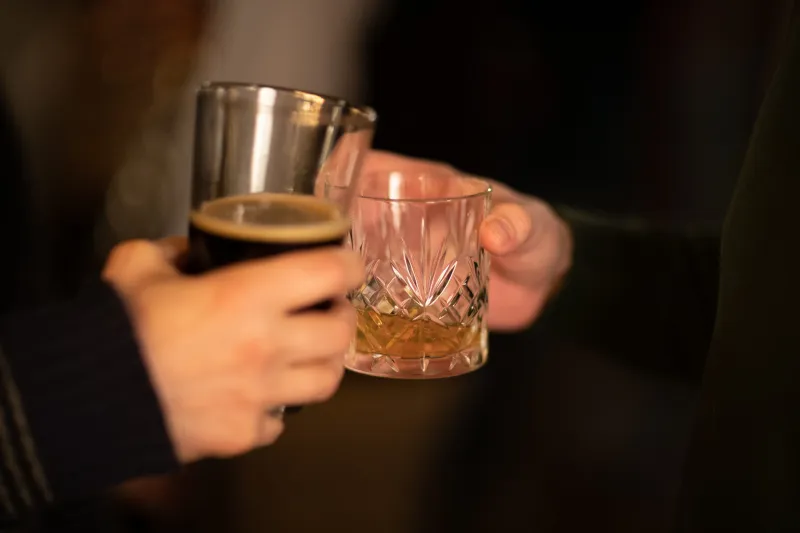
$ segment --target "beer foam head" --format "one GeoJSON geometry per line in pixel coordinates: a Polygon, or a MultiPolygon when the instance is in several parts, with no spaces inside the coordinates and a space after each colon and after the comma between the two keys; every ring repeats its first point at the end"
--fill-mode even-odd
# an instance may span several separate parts
{"type": "Polygon", "coordinates": [[[192,224],[199,229],[220,236],[240,240],[296,243],[334,240],[343,237],[349,228],[350,222],[334,204],[316,196],[272,193],[260,193],[228,197],[206,202],[192,212],[191,217],[192,224]]]}

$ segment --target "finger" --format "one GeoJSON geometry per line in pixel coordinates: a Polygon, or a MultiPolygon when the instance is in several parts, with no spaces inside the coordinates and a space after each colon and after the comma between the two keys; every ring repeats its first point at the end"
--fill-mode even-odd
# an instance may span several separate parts
{"type": "Polygon", "coordinates": [[[278,439],[283,432],[285,428],[282,418],[272,416],[267,412],[256,422],[260,425],[257,431],[257,438],[256,447],[271,445],[278,439]]]}
{"type": "Polygon", "coordinates": [[[176,265],[179,259],[185,255],[188,251],[189,247],[187,238],[183,236],[170,236],[158,240],[154,243],[161,251],[165,260],[171,264],[176,265]]]}
{"type": "Polygon", "coordinates": [[[341,364],[355,337],[355,312],[351,305],[346,299],[342,298],[335,303],[332,309],[326,312],[310,312],[294,315],[286,321],[282,328],[280,344],[281,349],[288,354],[287,361],[290,365],[297,365],[321,363],[327,360],[341,364]]]}
{"type": "Polygon", "coordinates": [[[350,290],[360,287],[364,279],[364,267],[362,259],[357,253],[341,248],[322,248],[315,250],[282,254],[268,259],[249,261],[214,271],[206,276],[241,285],[249,294],[267,301],[273,309],[286,312],[309,307],[324,301],[344,297],[350,290]]]}
{"type": "Polygon", "coordinates": [[[117,245],[110,254],[103,272],[103,278],[112,281],[121,281],[125,283],[136,283],[143,279],[149,279],[155,276],[165,276],[177,274],[177,270],[166,258],[164,248],[150,241],[142,240],[131,240],[117,245]]]}
{"type": "Polygon", "coordinates": [[[438,162],[405,156],[390,152],[378,150],[370,150],[365,156],[362,166],[364,172],[383,172],[397,170],[401,170],[412,167],[426,167],[436,166],[450,168],[446,165],[438,162]]]}
{"type": "Polygon", "coordinates": [[[481,243],[488,252],[494,255],[505,255],[519,250],[530,239],[535,222],[528,210],[518,204],[512,203],[505,203],[496,206],[484,221],[480,230],[481,243]]]}
{"type": "Polygon", "coordinates": [[[320,403],[327,401],[335,394],[338,389],[345,371],[343,363],[333,364],[329,362],[324,364],[306,365],[288,369],[282,376],[280,383],[276,385],[271,397],[278,401],[282,405],[306,405],[320,403]]]}

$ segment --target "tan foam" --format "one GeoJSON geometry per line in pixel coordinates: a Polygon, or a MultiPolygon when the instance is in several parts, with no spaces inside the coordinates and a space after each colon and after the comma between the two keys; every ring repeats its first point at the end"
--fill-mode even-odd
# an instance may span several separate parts
{"type": "Polygon", "coordinates": [[[193,211],[190,216],[192,224],[199,229],[218,236],[234,239],[258,242],[295,243],[330,241],[343,237],[350,229],[350,220],[341,214],[337,206],[324,199],[308,195],[298,195],[274,193],[259,193],[228,197],[204,203],[200,208],[193,211]],[[322,216],[324,220],[293,224],[263,224],[235,221],[223,215],[209,213],[211,209],[234,204],[274,203],[297,206],[322,216]]]}

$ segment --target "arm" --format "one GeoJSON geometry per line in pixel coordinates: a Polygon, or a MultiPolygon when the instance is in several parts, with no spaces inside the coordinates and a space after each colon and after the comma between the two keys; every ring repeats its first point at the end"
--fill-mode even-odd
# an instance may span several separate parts
{"type": "Polygon", "coordinates": [[[125,309],[114,291],[104,283],[82,292],[78,298],[42,309],[13,314],[0,318],[0,509],[6,518],[19,518],[38,507],[52,501],[76,499],[115,485],[127,479],[173,469],[177,463],[156,396],[139,353],[125,309]]]}
{"type": "Polygon", "coordinates": [[[573,268],[533,329],[606,354],[647,369],[671,374],[699,376],[703,367],[714,323],[717,303],[719,232],[714,230],[675,231],[639,223],[612,222],[571,209],[560,209],[559,213],[571,227],[574,241],[573,268]]]}
{"type": "MultiPolygon", "coordinates": [[[[494,332],[517,332],[510,342],[528,346],[527,335],[551,335],[656,371],[698,375],[703,365],[715,319],[718,276],[719,232],[717,228],[684,232],[635,222],[611,221],[567,208],[555,209],[540,199],[517,192],[500,183],[492,181],[492,210],[482,224],[480,235],[481,244],[491,255],[488,322],[494,332]]],[[[374,150],[364,161],[365,171],[431,168],[445,174],[459,172],[444,164],[408,158],[374,150]]]]}

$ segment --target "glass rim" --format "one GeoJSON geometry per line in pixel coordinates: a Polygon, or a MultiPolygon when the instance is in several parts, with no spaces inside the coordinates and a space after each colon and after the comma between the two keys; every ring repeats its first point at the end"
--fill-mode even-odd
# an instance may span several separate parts
{"type": "Polygon", "coordinates": [[[206,80],[201,83],[197,91],[199,93],[211,93],[217,90],[238,90],[253,94],[257,94],[262,91],[267,90],[290,96],[302,101],[318,103],[322,101],[329,102],[339,107],[350,109],[364,116],[369,122],[376,122],[378,114],[371,106],[354,104],[343,98],[289,87],[252,82],[230,81],[216,81],[206,80]]]}
{"type": "MultiPolygon", "coordinates": [[[[488,197],[492,194],[493,190],[492,184],[486,179],[471,176],[455,175],[451,177],[456,177],[461,180],[466,180],[481,184],[482,190],[472,193],[448,196],[439,196],[428,198],[390,198],[383,196],[373,194],[355,193],[356,197],[362,199],[404,204],[402,203],[415,204],[438,204],[463,201],[481,197],[488,197]]],[[[363,179],[363,175],[358,179],[363,179]]]]}

